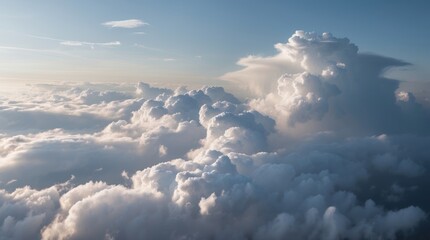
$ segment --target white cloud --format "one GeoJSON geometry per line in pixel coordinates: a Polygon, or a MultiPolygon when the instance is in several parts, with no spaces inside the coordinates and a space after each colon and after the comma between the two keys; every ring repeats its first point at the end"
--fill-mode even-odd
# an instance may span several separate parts
{"type": "Polygon", "coordinates": [[[134,46],[140,48],[153,51],[168,53],[165,50],[157,48],[149,47],[143,44],[141,44],[135,43],[134,46]]]}
{"type": "Polygon", "coordinates": [[[54,50],[48,49],[43,49],[27,48],[11,46],[0,46],[0,50],[13,51],[25,52],[44,53],[53,54],[57,55],[68,56],[70,57],[70,55],[65,52],[61,51],[54,50]]]}
{"type": "Polygon", "coordinates": [[[125,91],[110,85],[52,86],[33,88],[30,93],[0,99],[0,239],[132,239],[137,238],[160,239],[373,239],[418,238],[417,234],[427,231],[429,161],[430,157],[428,129],[419,123],[428,121],[428,112],[419,107],[412,94],[399,92],[396,82],[379,76],[382,68],[400,63],[392,59],[359,54],[349,41],[326,34],[320,35],[297,32],[287,44],[277,45],[284,57],[253,58],[253,64],[232,75],[236,76],[259,72],[262,78],[269,69],[283,69],[274,82],[275,89],[256,86],[263,95],[242,102],[220,87],[205,87],[193,90],[156,87],[139,82],[134,90],[125,91]],[[297,66],[292,73],[281,65],[287,62],[297,66]],[[390,119],[383,125],[376,124],[383,120],[390,119]]]}
{"type": "Polygon", "coordinates": [[[62,45],[69,46],[89,46],[93,48],[96,46],[118,46],[122,44],[118,41],[106,42],[92,42],[80,41],[68,40],[56,38],[48,37],[44,36],[32,35],[27,35],[28,37],[45,40],[53,41],[58,42],[62,45]]]}
{"type": "Polygon", "coordinates": [[[286,74],[279,78],[277,92],[270,95],[265,99],[258,99],[251,102],[251,105],[260,111],[265,112],[271,108],[269,107],[274,107],[273,111],[278,112],[277,115],[283,115],[288,118],[288,125],[294,126],[295,122],[306,122],[313,119],[321,120],[325,114],[329,109],[329,99],[339,94],[340,92],[336,85],[330,83],[325,81],[319,77],[305,72],[306,73],[292,75],[286,74]]]}
{"type": "Polygon", "coordinates": [[[61,45],[70,46],[89,46],[93,48],[96,46],[120,46],[121,44],[119,41],[109,42],[98,43],[92,42],[73,41],[72,41],[64,41],[60,42],[61,45]]]}
{"type": "Polygon", "coordinates": [[[15,183],[17,180],[15,179],[13,179],[9,181],[5,184],[8,185],[15,183]]]}
{"type": "Polygon", "coordinates": [[[244,66],[243,69],[225,74],[222,78],[234,83],[234,87],[250,90],[256,98],[251,100],[250,105],[255,109],[276,119],[279,128],[289,132],[293,135],[322,131],[349,132],[345,134],[364,132],[371,134],[376,134],[398,132],[421,132],[426,124],[423,110],[415,100],[413,94],[406,95],[402,92],[396,93],[399,87],[399,81],[385,78],[383,74],[387,68],[408,65],[403,61],[371,54],[363,54],[358,52],[358,47],[350,42],[348,38],[337,38],[328,33],[320,34],[297,31],[284,43],[279,43],[274,46],[278,51],[277,55],[265,57],[248,56],[239,60],[238,64],[244,66]],[[412,99],[406,103],[404,99],[412,99]],[[406,110],[411,113],[405,115],[406,110]],[[290,127],[297,123],[298,126],[290,127]]]}
{"type": "Polygon", "coordinates": [[[102,24],[105,26],[106,26],[114,28],[135,28],[147,25],[149,25],[149,24],[141,20],[137,19],[129,19],[127,20],[113,21],[109,21],[102,24]]]}

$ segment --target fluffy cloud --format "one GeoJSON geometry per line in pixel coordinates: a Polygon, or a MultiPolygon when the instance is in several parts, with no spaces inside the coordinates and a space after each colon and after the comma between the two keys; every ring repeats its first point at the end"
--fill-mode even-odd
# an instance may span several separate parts
{"type": "MultiPolygon", "coordinates": [[[[370,182],[373,176],[388,177],[392,174],[369,167],[372,163],[361,159],[360,155],[378,156],[381,152],[390,151],[391,145],[385,137],[358,139],[348,143],[333,143],[327,150],[327,145],[313,148],[320,153],[309,153],[307,149],[286,155],[263,153],[249,155],[236,153],[224,154],[211,150],[189,162],[181,159],[159,164],[136,173],[132,178],[132,185],[129,189],[122,186],[113,186],[104,190],[85,190],[85,192],[96,192],[70,208],[63,210],[60,217],[43,231],[44,238],[65,238],[76,239],[86,237],[102,238],[108,235],[114,238],[129,238],[137,236],[151,238],[224,238],[243,239],[249,236],[266,239],[281,239],[288,237],[303,239],[335,239],[342,237],[350,239],[393,239],[398,231],[407,231],[426,217],[424,212],[420,208],[413,206],[387,211],[370,199],[366,199],[360,204],[359,198],[379,191],[387,186],[377,186],[372,190],[364,183],[361,188],[359,183],[370,182]],[[342,148],[349,149],[356,158],[336,156],[336,154],[346,151],[342,148]],[[381,145],[362,153],[364,145],[381,145]],[[96,216],[100,217],[97,225],[87,224],[96,216]],[[364,192],[358,197],[351,191],[364,192]],[[170,231],[160,231],[160,226],[170,231]]],[[[64,200],[71,194],[64,196],[64,200]]]]}
{"type": "Polygon", "coordinates": [[[220,87],[205,87],[195,90],[159,88],[139,82],[135,89],[90,85],[67,87],[46,86],[12,98],[3,97],[0,101],[0,145],[0,239],[7,239],[225,239],[415,239],[428,233],[428,206],[430,139],[425,124],[429,115],[412,94],[398,89],[398,81],[384,78],[381,74],[386,67],[405,64],[395,59],[357,53],[359,49],[347,39],[298,31],[284,44],[277,44],[278,55],[271,57],[249,57],[240,61],[246,68],[226,75],[259,95],[243,102],[220,87]],[[254,76],[249,82],[240,82],[248,76],[254,76]]]}
{"type": "Polygon", "coordinates": [[[315,131],[334,131],[349,134],[365,133],[370,134],[417,132],[428,131],[426,122],[429,116],[415,99],[412,93],[408,95],[399,90],[399,81],[384,77],[383,73],[387,68],[407,65],[407,63],[394,59],[375,55],[358,53],[358,47],[345,38],[337,38],[328,33],[320,34],[297,31],[289,38],[287,43],[279,43],[274,46],[279,52],[276,56],[262,57],[249,56],[237,62],[245,67],[241,70],[225,74],[223,78],[251,90],[258,96],[250,102],[251,106],[261,112],[267,114],[277,120],[278,128],[297,134],[311,133],[315,131]],[[280,78],[280,72],[285,75],[280,78]],[[297,123],[301,124],[292,128],[297,123]]]}
{"type": "Polygon", "coordinates": [[[276,88],[276,81],[283,73],[295,74],[305,71],[314,75],[318,75],[322,74],[326,76],[335,74],[337,68],[341,68],[354,63],[349,61],[354,59],[357,55],[358,48],[346,38],[341,39],[334,37],[329,33],[325,33],[321,35],[314,33],[309,33],[302,31],[297,31],[289,38],[287,43],[277,43],[274,48],[278,51],[277,55],[268,57],[254,56],[248,56],[239,60],[238,65],[245,67],[238,71],[225,74],[220,78],[239,83],[258,96],[264,96],[272,91],[276,88]]]}
{"type": "Polygon", "coordinates": [[[317,76],[306,73],[296,75],[283,75],[278,81],[278,88],[276,93],[268,95],[265,99],[259,99],[255,100],[250,104],[255,108],[263,112],[274,111],[271,113],[287,117],[288,125],[294,126],[295,122],[306,122],[312,119],[321,120],[322,118],[328,110],[329,104],[328,99],[340,93],[339,89],[334,85],[326,82],[317,76]],[[273,108],[271,111],[268,105],[273,108]]]}

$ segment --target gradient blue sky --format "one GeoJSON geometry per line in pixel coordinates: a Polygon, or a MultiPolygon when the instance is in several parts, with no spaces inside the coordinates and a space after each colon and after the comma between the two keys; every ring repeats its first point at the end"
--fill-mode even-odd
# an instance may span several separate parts
{"type": "Polygon", "coordinates": [[[279,42],[286,42],[289,36],[297,29],[320,32],[331,32],[338,37],[347,37],[360,48],[360,52],[371,52],[404,60],[414,64],[406,70],[394,72],[401,80],[426,81],[430,75],[430,33],[428,29],[430,21],[429,4],[425,1],[295,1],[229,0],[208,1],[204,0],[134,1],[105,0],[101,1],[75,0],[43,0],[37,1],[3,0],[0,9],[0,81],[3,85],[14,82],[63,81],[98,81],[121,82],[144,81],[150,82],[209,83],[215,84],[216,78],[226,72],[241,68],[234,63],[240,58],[250,54],[271,55],[275,52],[273,45],[279,42]],[[132,29],[103,27],[104,22],[128,19],[139,19],[150,24],[132,29]],[[61,41],[78,41],[96,43],[120,42],[121,46],[64,46],[61,41]],[[142,31],[146,34],[134,34],[142,31]]]}

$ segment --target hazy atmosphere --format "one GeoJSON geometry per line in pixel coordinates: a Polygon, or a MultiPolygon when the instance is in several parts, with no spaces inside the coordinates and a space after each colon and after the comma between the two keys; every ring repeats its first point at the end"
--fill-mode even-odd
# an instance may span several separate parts
{"type": "Polygon", "coordinates": [[[5,0],[0,3],[0,239],[286,239],[333,240],[430,239],[430,58],[429,5],[424,1],[212,1],[191,0],[177,1],[83,1],[49,0],[37,1],[5,0]]]}

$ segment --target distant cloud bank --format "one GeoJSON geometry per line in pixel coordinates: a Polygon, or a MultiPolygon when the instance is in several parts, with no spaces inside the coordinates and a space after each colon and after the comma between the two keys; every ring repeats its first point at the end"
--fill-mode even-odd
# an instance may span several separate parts
{"type": "Polygon", "coordinates": [[[284,43],[277,44],[278,55],[266,57],[248,56],[237,62],[244,68],[222,76],[249,94],[245,102],[220,87],[205,87],[195,90],[158,87],[141,82],[130,91],[122,85],[93,85],[64,86],[48,85],[33,86],[32,91],[12,98],[0,97],[0,239],[316,239],[330,240],[343,239],[415,239],[428,233],[430,149],[429,113],[412,93],[400,90],[398,81],[385,78],[382,74],[385,68],[406,65],[401,61],[385,57],[358,53],[358,47],[345,38],[337,38],[328,33],[320,34],[297,31],[284,43]]]}

